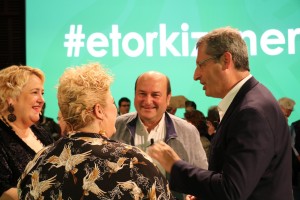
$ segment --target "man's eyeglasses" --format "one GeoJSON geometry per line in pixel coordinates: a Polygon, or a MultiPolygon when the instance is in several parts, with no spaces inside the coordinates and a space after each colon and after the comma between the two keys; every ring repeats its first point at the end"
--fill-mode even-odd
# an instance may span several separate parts
{"type": "Polygon", "coordinates": [[[121,107],[130,107],[130,105],[128,104],[125,104],[121,105],[121,107]]]}
{"type": "Polygon", "coordinates": [[[213,57],[210,57],[201,61],[197,63],[197,66],[200,68],[202,68],[204,64],[210,60],[214,59],[218,59],[217,58],[216,56],[211,56],[213,57]]]}

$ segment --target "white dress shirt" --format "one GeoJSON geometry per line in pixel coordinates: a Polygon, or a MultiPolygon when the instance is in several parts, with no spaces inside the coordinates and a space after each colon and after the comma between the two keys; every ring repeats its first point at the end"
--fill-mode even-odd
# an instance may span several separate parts
{"type": "Polygon", "coordinates": [[[221,101],[218,105],[218,108],[220,117],[220,121],[221,121],[226,112],[228,108],[232,102],[234,98],[240,89],[245,83],[248,80],[253,76],[250,73],[248,76],[243,79],[232,88],[221,101]]]}

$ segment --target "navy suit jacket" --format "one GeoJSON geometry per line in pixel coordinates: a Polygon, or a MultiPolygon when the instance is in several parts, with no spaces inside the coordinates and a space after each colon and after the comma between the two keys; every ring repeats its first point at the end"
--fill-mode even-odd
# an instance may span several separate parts
{"type": "Polygon", "coordinates": [[[220,200],[224,199],[239,200],[287,200],[292,199],[292,184],[290,136],[288,130],[288,125],[284,116],[276,100],[270,92],[253,77],[243,85],[233,100],[225,114],[218,128],[215,136],[212,142],[209,164],[209,170],[197,168],[183,161],[179,161],[174,164],[171,171],[170,185],[173,190],[193,195],[202,200],[220,200]]]}

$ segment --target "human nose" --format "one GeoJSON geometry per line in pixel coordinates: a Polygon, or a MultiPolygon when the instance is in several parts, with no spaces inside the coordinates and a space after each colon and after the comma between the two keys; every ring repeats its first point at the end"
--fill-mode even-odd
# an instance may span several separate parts
{"type": "Polygon", "coordinates": [[[196,80],[200,80],[200,74],[201,76],[199,67],[195,67],[197,68],[195,69],[193,78],[196,82],[196,80]]]}
{"type": "Polygon", "coordinates": [[[147,104],[151,104],[152,100],[152,96],[150,95],[146,95],[144,99],[144,102],[147,104]]]}
{"type": "Polygon", "coordinates": [[[38,100],[40,103],[44,103],[45,102],[43,94],[41,93],[39,96],[38,100]]]}

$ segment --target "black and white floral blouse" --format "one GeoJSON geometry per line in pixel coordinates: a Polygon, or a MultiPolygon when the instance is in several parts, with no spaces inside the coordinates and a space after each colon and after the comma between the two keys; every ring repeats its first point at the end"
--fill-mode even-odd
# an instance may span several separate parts
{"type": "Polygon", "coordinates": [[[20,199],[63,199],[67,200],[84,199],[89,199],[116,200],[121,199],[128,200],[132,199],[136,200],[143,199],[173,199],[169,189],[168,182],[153,163],[146,153],[135,147],[108,139],[98,134],[78,132],[71,134],[67,137],[60,139],[52,145],[46,147],[38,153],[34,159],[28,164],[18,183],[18,190],[20,199]]]}

